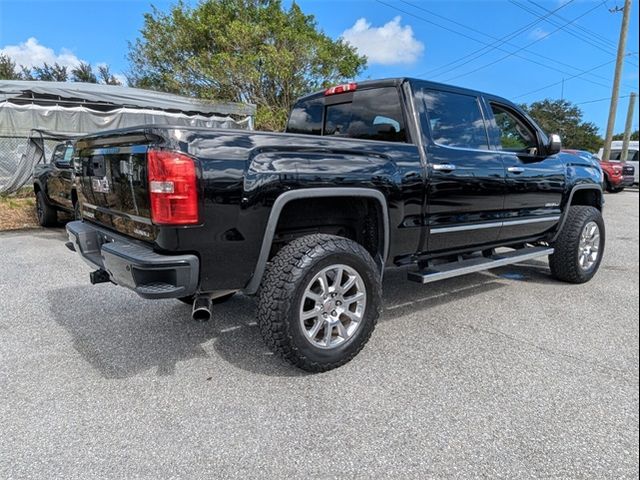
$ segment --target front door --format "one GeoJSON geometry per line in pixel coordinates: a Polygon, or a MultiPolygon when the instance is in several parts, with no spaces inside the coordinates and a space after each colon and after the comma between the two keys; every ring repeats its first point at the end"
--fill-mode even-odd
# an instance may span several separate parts
{"type": "Polygon", "coordinates": [[[426,87],[415,94],[424,131],[429,133],[427,149],[428,173],[426,203],[427,251],[434,254],[439,251],[478,246],[497,241],[501,227],[500,216],[503,209],[505,190],[505,173],[502,153],[491,149],[486,126],[479,98],[475,95],[451,90],[438,90],[426,87]]]}
{"type": "Polygon", "coordinates": [[[490,115],[491,135],[501,152],[506,171],[506,182],[507,190],[505,201],[504,221],[500,234],[500,240],[512,240],[537,236],[552,228],[558,223],[561,212],[561,203],[565,186],[565,166],[559,154],[546,156],[542,136],[536,127],[520,112],[513,106],[502,104],[496,101],[489,101],[490,115]]]}
{"type": "Polygon", "coordinates": [[[50,201],[69,209],[72,208],[71,190],[73,181],[73,170],[71,162],[74,148],[70,145],[60,144],[55,149],[51,160],[53,167],[47,181],[47,191],[50,201]]]}

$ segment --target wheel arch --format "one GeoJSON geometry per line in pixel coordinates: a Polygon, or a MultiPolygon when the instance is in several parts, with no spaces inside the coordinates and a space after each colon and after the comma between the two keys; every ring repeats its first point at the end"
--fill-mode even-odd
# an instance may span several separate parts
{"type": "Polygon", "coordinates": [[[379,246],[379,261],[376,261],[382,274],[389,250],[389,215],[387,201],[384,195],[378,190],[368,188],[350,187],[329,187],[327,188],[312,188],[288,191],[277,197],[271,210],[264,234],[260,251],[253,275],[243,291],[248,294],[255,294],[258,290],[264,274],[280,218],[285,207],[292,201],[307,199],[316,199],[341,197],[348,198],[364,198],[374,200],[379,208],[380,216],[382,220],[382,240],[379,246]]]}
{"type": "Polygon", "coordinates": [[[592,206],[601,211],[604,205],[604,197],[602,187],[596,184],[582,184],[580,185],[575,185],[570,191],[566,205],[561,217],[557,230],[551,241],[555,241],[559,235],[566,222],[569,210],[570,207],[575,205],[592,206]]]}

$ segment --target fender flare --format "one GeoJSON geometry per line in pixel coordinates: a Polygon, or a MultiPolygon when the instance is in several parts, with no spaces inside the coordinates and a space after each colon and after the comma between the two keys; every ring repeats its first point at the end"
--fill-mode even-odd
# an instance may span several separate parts
{"type": "Polygon", "coordinates": [[[551,240],[551,243],[555,241],[563,228],[566,221],[569,209],[572,204],[572,200],[576,192],[582,190],[595,190],[599,192],[601,200],[600,205],[601,210],[604,205],[604,197],[602,188],[600,185],[593,183],[595,184],[583,184],[574,186],[571,191],[568,198],[564,211],[561,216],[556,232],[551,240]]]}
{"type": "Polygon", "coordinates": [[[302,199],[336,197],[360,197],[374,199],[379,203],[381,209],[383,224],[383,244],[381,253],[382,259],[380,267],[381,276],[387,259],[389,248],[389,215],[386,197],[380,191],[368,188],[346,187],[329,187],[325,188],[312,188],[287,191],[277,197],[271,210],[265,231],[259,256],[251,279],[243,291],[251,296],[257,292],[264,274],[276,229],[282,211],[289,201],[302,199]]]}
{"type": "Polygon", "coordinates": [[[43,196],[45,203],[49,206],[53,208],[56,208],[52,203],[49,198],[49,196],[48,192],[46,188],[46,182],[44,185],[43,182],[39,179],[34,179],[33,183],[34,191],[35,193],[35,187],[37,186],[42,193],[43,191],[43,196]]]}

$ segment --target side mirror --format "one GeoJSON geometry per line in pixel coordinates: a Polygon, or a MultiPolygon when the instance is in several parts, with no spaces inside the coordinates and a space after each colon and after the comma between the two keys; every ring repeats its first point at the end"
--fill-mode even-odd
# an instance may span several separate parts
{"type": "Polygon", "coordinates": [[[54,164],[55,166],[60,169],[69,169],[72,167],[71,162],[66,161],[62,160],[58,160],[54,162],[54,164]]]}
{"type": "Polygon", "coordinates": [[[556,134],[549,134],[549,140],[547,146],[547,155],[553,155],[559,153],[562,149],[562,141],[560,135],[556,134]]]}

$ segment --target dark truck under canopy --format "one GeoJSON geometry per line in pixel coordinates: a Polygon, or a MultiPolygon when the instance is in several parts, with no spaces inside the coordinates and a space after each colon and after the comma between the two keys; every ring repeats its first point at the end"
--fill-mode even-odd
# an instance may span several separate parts
{"type": "Polygon", "coordinates": [[[77,169],[83,221],[68,224],[70,245],[95,267],[94,281],[111,281],[129,287],[145,298],[177,298],[194,302],[194,318],[208,317],[212,301],[239,291],[259,295],[258,319],[267,343],[295,364],[312,372],[330,369],[351,359],[367,341],[380,310],[380,283],[384,267],[409,265],[409,279],[423,283],[548,255],[555,277],[578,283],[591,279],[600,264],[603,241],[601,170],[595,162],[561,152],[559,137],[545,134],[520,108],[499,96],[413,79],[389,79],[341,86],[301,98],[292,109],[286,133],[148,126],[100,133],[79,139],[77,169]]]}

